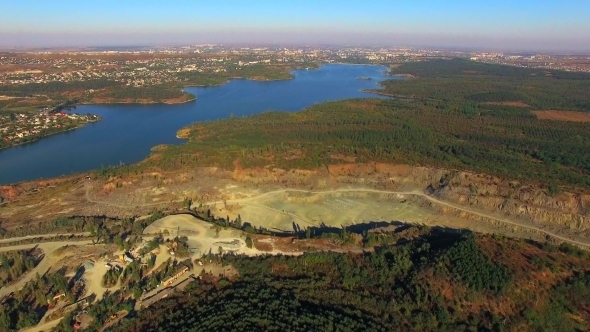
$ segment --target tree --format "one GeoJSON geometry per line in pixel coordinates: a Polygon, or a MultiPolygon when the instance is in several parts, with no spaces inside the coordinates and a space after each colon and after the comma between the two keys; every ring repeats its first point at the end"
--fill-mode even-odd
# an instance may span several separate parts
{"type": "Polygon", "coordinates": [[[186,209],[190,209],[191,205],[192,205],[192,199],[188,198],[184,198],[183,205],[186,209]]]}
{"type": "Polygon", "coordinates": [[[250,237],[246,237],[245,242],[248,248],[252,248],[253,246],[253,242],[251,238],[250,237]]]}

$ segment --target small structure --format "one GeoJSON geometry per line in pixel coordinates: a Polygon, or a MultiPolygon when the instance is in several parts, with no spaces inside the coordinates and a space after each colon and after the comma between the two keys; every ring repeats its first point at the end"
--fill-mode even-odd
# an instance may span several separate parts
{"type": "MultiPolygon", "coordinates": [[[[65,298],[66,294],[65,293],[61,293],[57,295],[52,298],[54,304],[56,303],[63,298],[65,298]]],[[[52,301],[48,299],[47,301],[51,306],[52,301]]]]}
{"type": "Polygon", "coordinates": [[[120,255],[119,256],[119,260],[120,258],[121,262],[128,262],[130,263],[134,261],[134,259],[129,252],[125,252],[124,254],[120,255]]]}
{"type": "Polygon", "coordinates": [[[94,268],[95,265],[93,261],[88,260],[84,262],[83,265],[85,271],[88,271],[94,268]]]}
{"type": "Polygon", "coordinates": [[[183,269],[176,274],[165,281],[164,283],[167,287],[169,285],[180,276],[185,273],[189,270],[189,268],[185,266],[183,269]]]}

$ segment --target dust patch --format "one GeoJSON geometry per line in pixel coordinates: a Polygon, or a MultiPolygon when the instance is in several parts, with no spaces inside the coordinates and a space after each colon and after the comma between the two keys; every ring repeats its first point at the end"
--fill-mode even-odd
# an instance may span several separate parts
{"type": "Polygon", "coordinates": [[[549,120],[563,121],[578,122],[590,122],[590,112],[566,111],[549,110],[545,111],[532,111],[537,117],[538,119],[549,120]]]}

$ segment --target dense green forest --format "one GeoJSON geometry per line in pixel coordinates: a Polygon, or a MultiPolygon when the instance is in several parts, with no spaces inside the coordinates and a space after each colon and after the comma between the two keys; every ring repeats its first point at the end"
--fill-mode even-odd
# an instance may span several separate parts
{"type": "Polygon", "coordinates": [[[71,303],[83,296],[84,292],[84,287],[71,278],[65,277],[65,270],[62,269],[54,272],[48,272],[43,275],[37,274],[35,278],[27,283],[22,289],[9,296],[5,297],[0,305],[0,331],[15,331],[38,324],[40,320],[47,311],[57,303],[54,301],[67,301],[71,303]],[[53,296],[63,294],[64,298],[60,300],[53,300],[53,296]]]}
{"type": "Polygon", "coordinates": [[[146,100],[155,102],[159,102],[172,99],[185,98],[186,100],[195,99],[194,95],[187,93],[176,87],[167,85],[153,85],[155,86],[135,87],[125,86],[112,90],[108,90],[93,97],[98,98],[111,98],[117,100],[146,100]]]}
{"type": "Polygon", "coordinates": [[[94,80],[66,82],[61,82],[57,81],[44,83],[31,83],[19,85],[4,85],[0,86],[0,94],[5,95],[19,97],[25,97],[40,94],[58,94],[70,91],[77,90],[99,89],[121,85],[115,81],[104,79],[96,79],[94,80]]]}
{"type": "Polygon", "coordinates": [[[449,168],[491,174],[514,180],[536,181],[548,188],[569,187],[590,189],[590,123],[543,120],[537,118],[529,104],[547,108],[583,110],[590,97],[587,93],[590,75],[556,72],[539,79],[534,70],[477,63],[462,60],[439,61],[404,64],[394,70],[419,75],[417,79],[386,81],[382,93],[399,94],[402,89],[412,90],[415,97],[423,87],[423,99],[363,99],[329,102],[313,106],[299,113],[269,112],[244,118],[235,118],[189,125],[188,143],[153,151],[162,158],[150,158],[143,163],[114,170],[114,175],[129,172],[139,173],[148,166],[169,169],[210,165],[233,169],[237,162],[241,167],[272,166],[285,169],[298,168],[312,169],[342,162],[337,156],[351,157],[357,162],[375,161],[449,168]],[[538,82],[544,82],[537,88],[516,88],[538,82]],[[451,80],[441,85],[444,89],[431,85],[441,79],[451,80]],[[487,74],[483,76],[460,73],[476,71],[487,74]],[[542,100],[536,95],[557,96],[542,100]],[[479,83],[471,84],[469,80],[476,76],[479,83]]]}
{"type": "Polygon", "coordinates": [[[587,253],[568,246],[556,247],[497,237],[477,235],[453,230],[434,229],[415,239],[378,247],[374,251],[361,254],[344,254],[329,252],[307,253],[301,256],[263,256],[259,257],[223,256],[221,261],[238,269],[239,277],[205,276],[202,280],[193,282],[184,292],[162,300],[139,312],[134,312],[109,331],[393,331],[511,331],[517,329],[524,331],[579,331],[588,329],[590,278],[587,253]]]}
{"type": "Polygon", "coordinates": [[[140,164],[113,170],[113,174],[132,172],[137,174],[147,167],[157,167],[167,169],[212,165],[233,169],[237,160],[242,167],[273,165],[280,168],[316,168],[343,162],[334,155],[352,156],[358,162],[375,161],[461,169],[497,175],[505,178],[535,181],[547,185],[563,185],[590,189],[590,123],[561,122],[538,119],[526,110],[512,111],[503,106],[482,107],[472,104],[456,109],[448,108],[444,101],[350,100],[320,104],[298,113],[270,112],[243,118],[235,118],[191,125],[188,143],[153,151],[162,158],[151,158],[140,164]]]}
{"type": "Polygon", "coordinates": [[[384,82],[383,86],[386,92],[395,95],[416,98],[429,98],[447,102],[450,107],[456,107],[465,102],[506,102],[517,101],[525,103],[536,109],[561,110],[577,110],[590,111],[590,73],[568,72],[556,70],[534,69],[489,64],[459,59],[452,60],[436,60],[403,64],[392,69],[392,74],[411,74],[416,78],[407,80],[392,80],[384,82]]]}
{"type": "Polygon", "coordinates": [[[42,257],[41,253],[35,253],[35,250],[19,250],[15,251],[0,253],[0,288],[15,281],[20,277],[25,274],[36,266],[42,257]]]}
{"type": "MultiPolygon", "coordinates": [[[[291,71],[295,66],[283,65],[282,66],[274,65],[255,64],[255,65],[244,66],[235,68],[227,68],[227,71],[215,73],[204,73],[196,71],[180,72],[176,74],[179,80],[185,85],[205,86],[212,85],[220,85],[227,82],[229,79],[238,78],[268,80],[284,80],[292,78],[291,71]]],[[[316,68],[319,66],[315,63],[301,63],[296,66],[298,68],[316,68]]]]}

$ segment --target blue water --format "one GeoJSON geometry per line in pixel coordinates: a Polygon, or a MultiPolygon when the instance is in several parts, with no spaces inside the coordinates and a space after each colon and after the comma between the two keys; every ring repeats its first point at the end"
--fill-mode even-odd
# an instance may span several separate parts
{"type": "Polygon", "coordinates": [[[317,70],[298,70],[293,72],[295,78],[291,80],[267,82],[260,82],[245,80],[234,80],[222,86],[202,88],[194,87],[184,89],[197,96],[197,101],[178,105],[79,105],[74,112],[98,114],[103,120],[75,130],[51,136],[32,143],[0,151],[0,184],[12,183],[35,179],[52,177],[90,170],[104,166],[134,163],[144,159],[149,153],[151,148],[159,144],[182,144],[183,140],[176,138],[178,129],[195,122],[253,114],[271,110],[297,111],[320,102],[349,98],[368,97],[378,97],[360,90],[380,87],[377,82],[390,78],[384,75],[385,67],[378,66],[329,64],[317,70]],[[369,77],[373,80],[359,80],[358,77],[369,77]]]}

